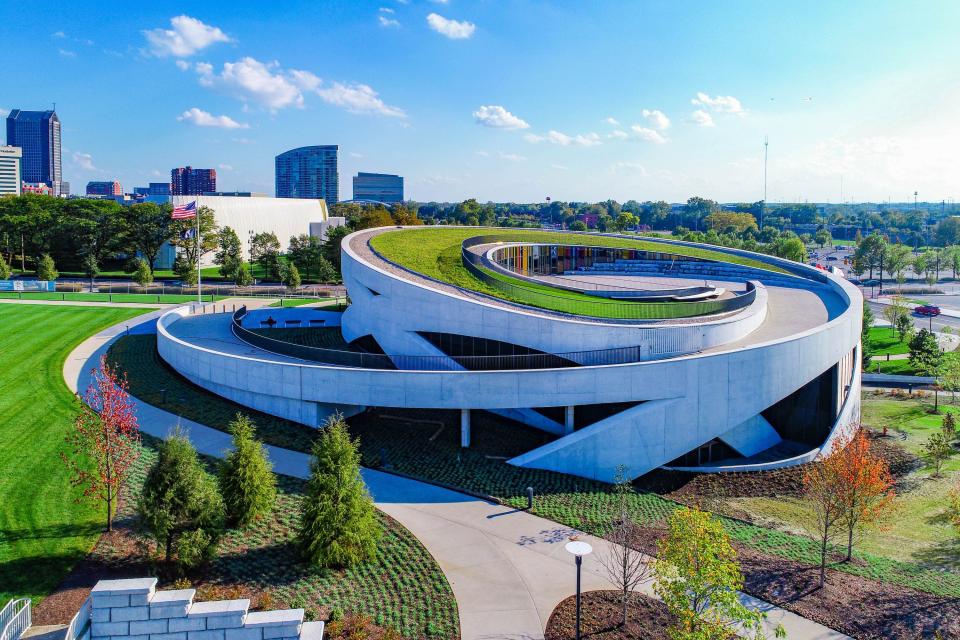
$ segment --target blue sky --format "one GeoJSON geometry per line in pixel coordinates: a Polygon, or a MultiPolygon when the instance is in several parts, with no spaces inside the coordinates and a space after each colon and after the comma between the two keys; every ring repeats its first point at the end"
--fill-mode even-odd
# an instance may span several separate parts
{"type": "Polygon", "coordinates": [[[166,181],[173,166],[216,167],[220,188],[273,192],[273,156],[287,149],[310,144],[340,144],[341,197],[350,196],[350,177],[359,170],[404,174],[408,197],[422,201],[476,198],[499,201],[664,199],[677,202],[696,194],[725,201],[752,201],[762,198],[763,137],[770,135],[769,201],[839,201],[842,176],[845,201],[909,200],[916,189],[922,200],[937,201],[958,196],[956,152],[960,147],[960,40],[955,35],[960,2],[854,2],[591,2],[382,0],[378,2],[37,2],[22,0],[5,6],[3,24],[5,68],[0,81],[0,109],[44,109],[54,102],[63,123],[64,173],[78,191],[91,179],[119,179],[127,190],[150,181],[166,181]]]}

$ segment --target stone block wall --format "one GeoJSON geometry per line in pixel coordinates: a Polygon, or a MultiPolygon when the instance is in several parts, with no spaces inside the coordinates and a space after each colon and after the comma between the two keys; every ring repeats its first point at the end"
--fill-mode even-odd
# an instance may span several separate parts
{"type": "Polygon", "coordinates": [[[248,612],[250,600],[244,599],[194,603],[195,589],[156,591],[157,578],[100,580],[91,592],[90,640],[323,640],[324,622],[303,622],[304,610],[300,609],[248,612]]]}

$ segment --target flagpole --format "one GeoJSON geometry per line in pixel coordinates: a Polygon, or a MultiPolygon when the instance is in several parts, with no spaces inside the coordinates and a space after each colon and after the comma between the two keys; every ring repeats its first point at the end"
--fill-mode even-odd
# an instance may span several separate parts
{"type": "Polygon", "coordinates": [[[198,205],[195,212],[196,228],[197,259],[198,279],[198,303],[202,306],[201,277],[200,259],[201,255],[200,219],[200,210],[198,205]]]}

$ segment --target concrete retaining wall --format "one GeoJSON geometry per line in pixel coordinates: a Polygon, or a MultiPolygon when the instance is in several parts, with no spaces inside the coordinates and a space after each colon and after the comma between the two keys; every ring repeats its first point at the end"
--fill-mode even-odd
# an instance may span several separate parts
{"type": "Polygon", "coordinates": [[[157,578],[100,580],[91,592],[90,640],[323,640],[324,622],[304,622],[304,609],[294,609],[254,612],[248,612],[250,602],[246,599],[194,603],[195,589],[156,591],[157,578]]]}

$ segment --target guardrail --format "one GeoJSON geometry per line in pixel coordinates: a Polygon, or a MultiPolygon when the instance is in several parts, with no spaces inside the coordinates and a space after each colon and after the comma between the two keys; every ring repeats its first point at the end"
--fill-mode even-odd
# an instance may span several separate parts
{"type": "MultiPolygon", "coordinates": [[[[736,297],[718,300],[687,302],[612,302],[604,300],[584,300],[536,289],[507,281],[505,277],[498,277],[483,267],[482,256],[468,250],[474,246],[504,241],[517,242],[514,236],[487,235],[470,237],[461,244],[461,256],[464,266],[483,283],[503,294],[510,300],[527,305],[578,316],[631,320],[656,320],[686,318],[731,312],[751,306],[756,297],[756,289],[748,282],[746,292],[736,297]]],[[[602,249],[602,247],[588,247],[592,249],[602,249]]]]}
{"type": "Polygon", "coordinates": [[[239,340],[273,353],[330,365],[358,368],[390,370],[440,371],[461,370],[477,371],[496,370],[523,370],[623,364],[668,358],[690,350],[684,349],[674,352],[653,354],[651,345],[644,345],[590,351],[512,355],[436,356],[408,355],[389,355],[306,346],[272,338],[252,331],[242,326],[242,320],[247,312],[245,305],[232,314],[231,331],[239,340]]]}
{"type": "Polygon", "coordinates": [[[66,629],[62,640],[87,640],[89,637],[92,609],[92,601],[89,596],[84,602],[77,614],[74,616],[66,629]]]}
{"type": "Polygon", "coordinates": [[[19,640],[23,633],[30,627],[32,622],[31,601],[29,598],[20,598],[22,599],[10,600],[0,613],[0,640],[19,640]]]}

